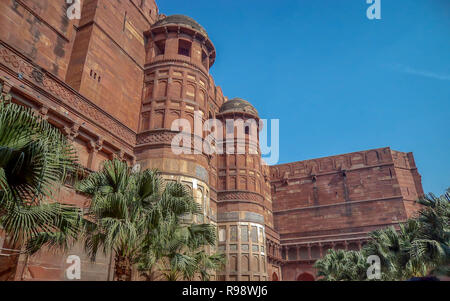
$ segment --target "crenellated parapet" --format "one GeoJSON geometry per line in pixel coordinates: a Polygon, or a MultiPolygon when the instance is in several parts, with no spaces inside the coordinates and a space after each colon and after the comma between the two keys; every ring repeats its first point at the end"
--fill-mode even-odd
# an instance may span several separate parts
{"type": "Polygon", "coordinates": [[[417,171],[412,154],[394,151],[389,148],[377,149],[274,166],[270,167],[275,230],[279,233],[283,252],[282,258],[287,261],[283,269],[283,279],[296,279],[300,271],[313,273],[312,265],[314,261],[326,254],[326,250],[331,248],[335,249],[358,250],[362,243],[368,239],[368,233],[381,227],[395,226],[411,217],[417,212],[418,206],[414,201],[423,193],[420,182],[420,176],[417,171]]]}
{"type": "Polygon", "coordinates": [[[379,166],[388,165],[393,163],[393,152],[388,148],[382,148],[373,150],[351,153],[342,155],[316,159],[283,164],[270,167],[270,174],[271,182],[282,182],[291,179],[315,176],[323,174],[359,169],[374,166],[379,166]]]}

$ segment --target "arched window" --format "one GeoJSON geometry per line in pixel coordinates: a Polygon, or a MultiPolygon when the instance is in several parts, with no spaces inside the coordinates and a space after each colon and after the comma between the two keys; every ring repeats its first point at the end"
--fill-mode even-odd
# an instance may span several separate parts
{"type": "Polygon", "coordinates": [[[169,97],[176,99],[178,99],[182,98],[182,83],[178,81],[173,81],[170,87],[169,92],[169,97]]]}
{"type": "Polygon", "coordinates": [[[313,277],[311,274],[307,273],[303,273],[301,274],[297,277],[297,281],[315,281],[314,275],[313,277]]]}
{"type": "Polygon", "coordinates": [[[157,92],[157,96],[158,98],[167,96],[167,88],[168,86],[167,81],[159,81],[158,84],[157,92]]]}
{"type": "Polygon", "coordinates": [[[272,275],[272,281],[279,281],[279,279],[278,275],[274,272],[272,275]]]}
{"type": "Polygon", "coordinates": [[[248,255],[242,255],[241,260],[241,270],[242,272],[246,272],[249,271],[250,266],[249,257],[248,255]]]}

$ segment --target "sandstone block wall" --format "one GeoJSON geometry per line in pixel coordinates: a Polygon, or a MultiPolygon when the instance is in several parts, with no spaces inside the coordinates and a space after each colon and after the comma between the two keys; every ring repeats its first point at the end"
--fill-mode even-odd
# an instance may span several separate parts
{"type": "MultiPolygon", "coordinates": [[[[218,247],[226,250],[229,261],[226,271],[218,274],[220,279],[235,280],[309,280],[314,273],[312,263],[330,248],[359,249],[367,238],[367,232],[380,227],[397,224],[414,215],[417,209],[414,199],[423,194],[420,177],[411,153],[401,153],[386,148],[268,167],[262,162],[259,154],[224,155],[192,154],[175,155],[171,150],[171,141],[178,131],[170,129],[174,120],[184,117],[194,129],[194,111],[200,111],[202,121],[220,116],[220,108],[228,100],[209,72],[216,58],[216,49],[204,29],[193,20],[159,23],[163,19],[154,0],[82,0],[81,20],[69,20],[66,15],[68,5],[65,1],[21,0],[0,0],[0,93],[12,95],[14,102],[30,107],[60,130],[71,140],[79,155],[79,162],[87,172],[99,170],[106,159],[118,158],[132,165],[139,163],[142,168],[158,168],[167,179],[183,182],[193,188],[194,197],[204,205],[204,220],[218,225],[225,238],[237,235],[236,240],[224,239],[218,247]],[[245,226],[249,237],[257,233],[254,242],[247,238],[245,226]]],[[[44,250],[35,256],[0,256],[0,279],[31,280],[66,280],[64,269],[70,265],[65,260],[69,254],[80,255],[83,267],[82,280],[111,280],[110,268],[113,263],[109,254],[100,256],[95,264],[90,263],[79,244],[66,254],[44,250]]],[[[58,190],[58,200],[86,208],[88,200],[74,191],[69,182],[58,190]]],[[[234,112],[226,118],[249,118],[234,112]]],[[[203,140],[204,133],[194,133],[203,140]]]]}
{"type": "Polygon", "coordinates": [[[328,248],[359,249],[367,239],[367,233],[376,229],[396,225],[411,217],[419,207],[414,201],[423,194],[420,176],[415,165],[412,153],[402,153],[385,148],[280,165],[271,167],[271,179],[275,230],[279,233],[282,250],[282,257],[288,263],[283,268],[283,279],[295,281],[302,271],[311,273],[311,266],[316,259],[324,255],[328,248]],[[309,262],[308,268],[297,268],[309,262]]]}

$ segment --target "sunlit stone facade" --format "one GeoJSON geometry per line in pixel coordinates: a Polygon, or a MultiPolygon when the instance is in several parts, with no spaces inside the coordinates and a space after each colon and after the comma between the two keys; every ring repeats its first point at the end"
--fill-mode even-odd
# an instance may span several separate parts
{"type": "MultiPolygon", "coordinates": [[[[15,102],[31,107],[66,135],[78,151],[80,163],[88,171],[98,171],[105,160],[117,158],[142,168],[158,168],[166,179],[183,183],[191,188],[194,198],[203,208],[203,216],[194,218],[191,222],[207,222],[218,226],[218,249],[227,255],[226,268],[217,274],[217,280],[312,280],[316,276],[312,264],[330,248],[357,249],[364,245],[369,231],[389,225],[395,225],[413,215],[416,209],[413,202],[422,192],[421,181],[412,154],[396,152],[386,148],[269,167],[262,162],[258,139],[252,142],[247,132],[242,142],[246,149],[240,154],[208,154],[195,143],[190,146],[191,154],[175,154],[171,148],[172,138],[184,131],[204,142],[205,132],[191,132],[184,128],[172,128],[176,119],[185,119],[194,130],[197,111],[201,123],[212,118],[220,120],[259,120],[258,111],[248,102],[239,98],[227,99],[208,71],[220,56],[206,30],[194,20],[185,16],[166,16],[160,13],[154,0],[82,0],[81,19],[69,20],[66,16],[68,5],[63,1],[21,0],[1,0],[0,8],[0,93],[11,94],[15,102]]],[[[42,251],[34,256],[20,255],[0,256],[0,280],[66,280],[67,254],[42,251]]],[[[91,263],[80,244],[67,253],[79,255],[82,260],[82,280],[112,280],[113,256],[100,254],[95,264],[91,263]]],[[[58,201],[85,207],[88,200],[74,191],[70,182],[58,189],[58,201]]],[[[13,254],[0,240],[3,255],[13,254]]],[[[236,144],[237,139],[223,143],[236,144]]],[[[257,107],[258,99],[253,99],[253,104],[257,107]]]]}

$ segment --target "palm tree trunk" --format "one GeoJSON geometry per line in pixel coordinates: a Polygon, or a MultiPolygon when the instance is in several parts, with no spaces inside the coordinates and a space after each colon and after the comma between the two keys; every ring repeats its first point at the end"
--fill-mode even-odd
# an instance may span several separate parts
{"type": "Polygon", "coordinates": [[[155,281],[156,277],[155,276],[155,271],[152,270],[154,269],[151,269],[141,274],[145,279],[145,281],[155,281]]]}
{"type": "Polygon", "coordinates": [[[132,279],[132,266],[131,261],[129,257],[123,256],[116,254],[115,261],[115,271],[114,280],[117,281],[131,281],[132,279]]]}

